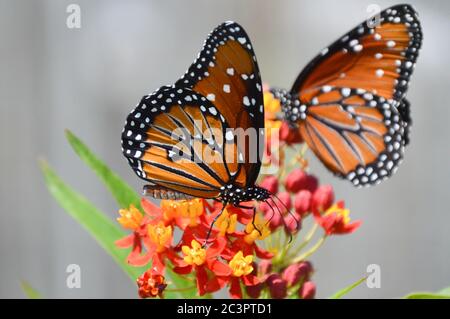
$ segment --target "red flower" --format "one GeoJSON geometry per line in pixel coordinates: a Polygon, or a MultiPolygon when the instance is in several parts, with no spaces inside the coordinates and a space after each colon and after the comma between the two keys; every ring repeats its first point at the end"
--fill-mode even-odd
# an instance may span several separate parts
{"type": "Polygon", "coordinates": [[[316,222],[324,229],[326,235],[339,234],[346,234],[354,232],[361,224],[361,221],[358,220],[351,223],[349,215],[349,210],[345,208],[343,201],[340,201],[331,207],[322,215],[315,215],[316,222]]]}
{"type": "Polygon", "coordinates": [[[141,298],[156,297],[158,296],[161,297],[165,288],[167,287],[164,276],[158,273],[153,270],[148,270],[142,274],[137,280],[138,289],[138,293],[141,298]]]}
{"type": "MultiPolygon", "coordinates": [[[[208,271],[212,271],[216,277],[226,277],[230,275],[231,271],[229,267],[218,260],[218,259],[226,244],[226,240],[222,237],[218,237],[210,247],[204,248],[195,240],[191,241],[190,246],[186,245],[181,246],[184,256],[183,260],[178,260],[174,262],[176,265],[173,270],[179,274],[186,274],[196,271],[196,281],[199,294],[201,296],[208,292],[212,292],[211,289],[207,289],[208,279],[208,271]]],[[[220,288],[221,284],[216,288],[220,288]]]]}

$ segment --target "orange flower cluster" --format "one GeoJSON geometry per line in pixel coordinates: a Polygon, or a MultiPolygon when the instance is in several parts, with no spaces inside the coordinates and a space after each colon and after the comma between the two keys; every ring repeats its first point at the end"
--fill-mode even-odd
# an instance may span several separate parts
{"type": "Polygon", "coordinates": [[[166,288],[171,286],[164,280],[167,267],[180,276],[188,276],[189,280],[195,278],[197,292],[201,296],[227,287],[231,298],[253,297],[290,298],[294,297],[306,299],[314,298],[316,287],[311,278],[314,269],[307,260],[323,243],[325,239],[333,235],[353,233],[360,225],[360,221],[350,222],[349,211],[341,200],[335,203],[333,188],[329,185],[321,185],[315,176],[307,172],[308,163],[304,158],[305,149],[298,131],[279,120],[280,104],[270,92],[265,92],[266,126],[268,130],[266,145],[266,153],[270,165],[275,165],[280,169],[277,174],[264,176],[259,185],[274,194],[270,203],[243,203],[249,210],[228,206],[219,217],[222,204],[217,202],[213,204],[203,199],[197,199],[180,201],[162,200],[158,207],[145,199],[141,200],[142,211],[132,205],[127,209],[120,210],[118,222],[133,233],[116,242],[117,247],[131,248],[127,263],[136,266],[152,266],[137,279],[139,297],[163,297],[166,288]],[[300,243],[292,237],[298,237],[302,223],[310,215],[314,226],[300,243]],[[273,134],[278,134],[281,151],[276,159],[270,148],[273,134]],[[285,163],[284,151],[288,147],[298,155],[292,165],[285,163]],[[314,245],[310,244],[318,227],[323,229],[323,235],[314,245]],[[258,211],[253,217],[253,207],[258,211]],[[295,149],[299,144],[301,149],[295,149]]]}

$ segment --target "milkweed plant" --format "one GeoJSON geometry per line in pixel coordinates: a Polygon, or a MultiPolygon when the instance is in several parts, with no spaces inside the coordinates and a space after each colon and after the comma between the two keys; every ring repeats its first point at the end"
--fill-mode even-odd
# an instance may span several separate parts
{"type": "MultiPolygon", "coordinates": [[[[79,224],[85,228],[131,279],[136,286],[136,296],[143,298],[212,298],[220,291],[225,291],[230,298],[288,298],[311,299],[316,297],[315,268],[310,259],[327,241],[332,240],[337,236],[350,235],[361,226],[361,220],[351,220],[349,207],[341,200],[336,200],[332,186],[320,183],[318,178],[309,169],[307,148],[298,132],[279,120],[280,102],[268,91],[264,92],[265,115],[266,139],[265,166],[276,167],[275,173],[261,175],[257,184],[276,196],[280,203],[274,207],[267,203],[249,202],[245,205],[256,208],[256,214],[253,219],[253,210],[227,206],[211,228],[212,222],[221,210],[221,203],[198,198],[187,200],[162,200],[158,203],[142,197],[94,154],[87,146],[70,131],[65,131],[68,141],[79,156],[98,176],[112,194],[118,205],[117,220],[113,221],[83,196],[67,185],[44,160],[40,163],[49,191],[58,202],[79,224]],[[270,135],[277,133],[280,142],[276,153],[271,151],[270,135]],[[206,245],[201,239],[210,231],[206,245]]],[[[450,291],[445,290],[436,294],[426,293],[409,294],[408,298],[450,297],[450,291]]],[[[332,298],[340,298],[366,279],[361,279],[337,292],[332,298]]]]}

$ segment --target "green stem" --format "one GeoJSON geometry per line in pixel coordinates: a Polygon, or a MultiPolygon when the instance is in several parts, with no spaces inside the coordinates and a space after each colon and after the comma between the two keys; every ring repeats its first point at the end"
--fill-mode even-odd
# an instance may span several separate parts
{"type": "Polygon", "coordinates": [[[318,224],[316,223],[314,223],[313,227],[310,229],[305,238],[303,242],[298,246],[296,248],[294,252],[289,255],[293,257],[299,254],[301,250],[302,250],[309,244],[318,228],[318,224]]]}
{"type": "Polygon", "coordinates": [[[327,237],[327,235],[324,235],[324,236],[320,238],[318,242],[306,252],[303,254],[293,259],[292,263],[298,263],[306,259],[319,249],[325,241],[327,237]]]}

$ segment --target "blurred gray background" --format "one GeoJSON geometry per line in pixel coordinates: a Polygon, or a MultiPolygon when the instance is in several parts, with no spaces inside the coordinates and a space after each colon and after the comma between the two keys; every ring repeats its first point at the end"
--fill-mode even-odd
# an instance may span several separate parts
{"type": "MultiPolygon", "coordinates": [[[[85,231],[58,206],[48,193],[37,165],[37,157],[44,157],[70,185],[79,190],[114,219],[118,210],[110,196],[94,175],[76,156],[66,142],[63,129],[70,128],[139,191],[141,184],[129,168],[120,151],[120,134],[126,115],[142,96],[165,84],[174,82],[192,62],[209,31],[224,20],[236,20],[245,27],[253,42],[264,82],[288,88],[304,65],[323,48],[368,16],[365,8],[373,2],[384,8],[397,3],[393,1],[198,1],[42,1],[0,0],[0,127],[1,131],[0,254],[0,298],[24,297],[18,284],[21,279],[27,280],[49,298],[134,298],[137,292],[130,281],[85,231]],[[79,263],[82,271],[82,288],[67,289],[65,266],[79,263]],[[81,5],[81,29],[68,29],[66,8],[71,2],[81,5]]],[[[412,140],[398,173],[390,180],[370,189],[355,189],[347,182],[337,181],[316,162],[312,164],[324,183],[333,183],[338,197],[346,200],[354,219],[363,219],[363,226],[355,234],[332,239],[312,258],[317,271],[315,277],[319,297],[325,297],[365,275],[367,265],[374,263],[381,266],[381,289],[370,289],[362,285],[347,296],[357,298],[399,297],[413,290],[437,290],[450,285],[450,213],[449,208],[450,170],[449,165],[450,73],[448,32],[450,28],[450,1],[411,1],[420,13],[424,34],[424,43],[409,90],[413,119],[412,140]]]]}

